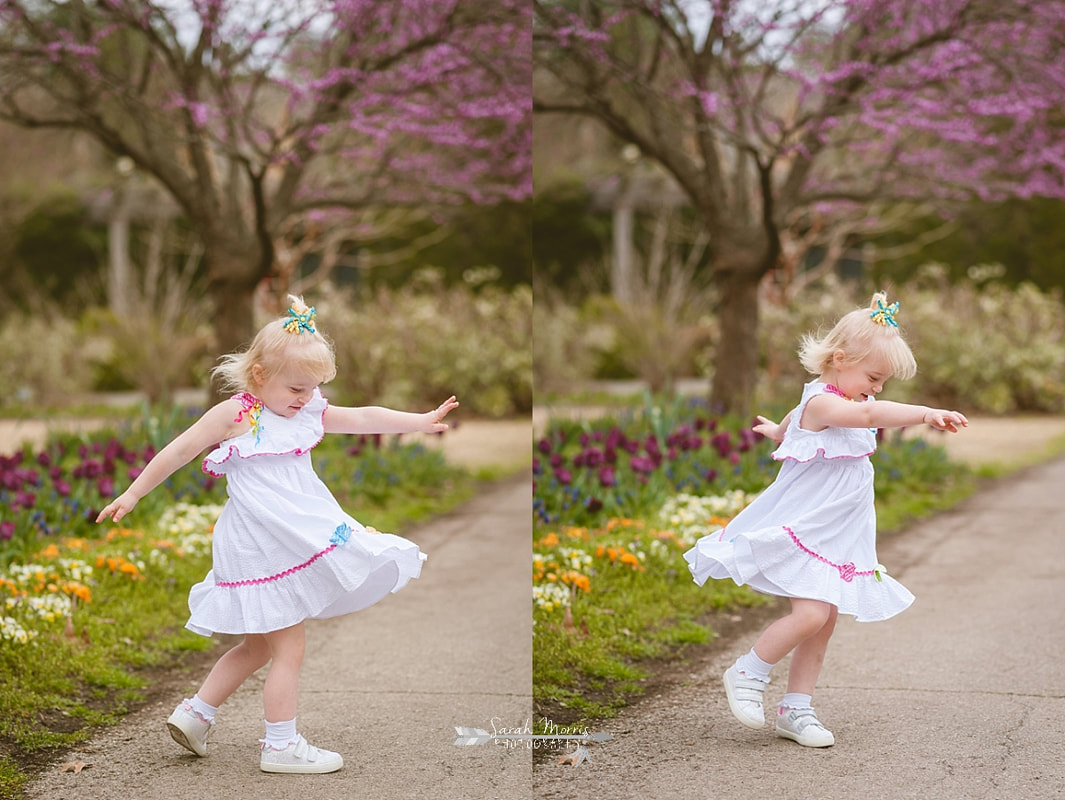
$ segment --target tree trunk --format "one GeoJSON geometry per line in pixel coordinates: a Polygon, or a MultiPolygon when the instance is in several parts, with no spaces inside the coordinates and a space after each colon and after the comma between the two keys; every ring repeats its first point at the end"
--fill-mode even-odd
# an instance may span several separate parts
{"type": "MultiPolygon", "coordinates": [[[[266,274],[258,248],[254,246],[244,247],[205,243],[204,257],[208,267],[208,290],[213,304],[215,351],[218,357],[247,348],[255,333],[254,312],[255,289],[266,274]]],[[[212,380],[208,392],[208,402],[212,406],[226,396],[217,380],[212,380]]]]}
{"type": "Polygon", "coordinates": [[[720,275],[718,282],[721,291],[722,303],[719,314],[720,328],[720,340],[718,344],[710,399],[712,407],[723,412],[750,416],[758,373],[758,319],[759,303],[758,292],[762,274],[757,269],[736,269],[720,275]]]}

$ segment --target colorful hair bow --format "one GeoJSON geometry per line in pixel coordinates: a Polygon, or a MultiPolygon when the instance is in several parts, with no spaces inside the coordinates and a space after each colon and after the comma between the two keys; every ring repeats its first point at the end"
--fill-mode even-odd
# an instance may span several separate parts
{"type": "Polygon", "coordinates": [[[895,319],[895,315],[899,309],[899,302],[897,301],[889,306],[885,306],[884,302],[877,297],[876,303],[877,307],[871,310],[870,317],[876,323],[885,326],[891,326],[897,328],[898,324],[895,319]]]}
{"type": "Polygon", "coordinates": [[[289,319],[282,321],[286,331],[293,334],[312,333],[316,333],[316,327],[314,321],[317,312],[313,306],[303,312],[299,312],[292,308],[288,309],[289,319]]]}

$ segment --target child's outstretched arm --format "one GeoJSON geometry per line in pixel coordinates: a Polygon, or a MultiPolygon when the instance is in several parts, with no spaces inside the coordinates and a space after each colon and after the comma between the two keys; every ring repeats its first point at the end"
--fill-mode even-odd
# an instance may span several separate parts
{"type": "Polygon", "coordinates": [[[792,412],[789,412],[779,424],[773,422],[767,418],[760,415],[756,417],[759,423],[752,428],[753,431],[762,435],[778,444],[782,443],[786,431],[791,420],[792,412]]]}
{"type": "Polygon", "coordinates": [[[448,429],[448,425],[442,421],[447,414],[459,405],[458,400],[453,396],[432,411],[424,413],[404,412],[381,407],[348,407],[328,406],[323,417],[324,430],[328,433],[371,434],[397,434],[417,432],[438,433],[448,429]]]}
{"type": "Polygon", "coordinates": [[[806,405],[802,425],[807,430],[822,430],[827,427],[894,428],[925,424],[942,431],[958,432],[959,427],[967,427],[968,422],[965,416],[955,411],[889,401],[855,402],[830,394],[824,394],[813,398],[806,405]]]}
{"type": "Polygon", "coordinates": [[[96,518],[97,523],[109,518],[117,523],[133,509],[138,501],[155,488],[174,472],[188,463],[200,452],[242,430],[235,422],[235,418],[242,410],[241,404],[234,398],[222,402],[208,410],[196,423],[179,435],[150,460],[144,469],[127,490],[104,508],[96,518]]]}

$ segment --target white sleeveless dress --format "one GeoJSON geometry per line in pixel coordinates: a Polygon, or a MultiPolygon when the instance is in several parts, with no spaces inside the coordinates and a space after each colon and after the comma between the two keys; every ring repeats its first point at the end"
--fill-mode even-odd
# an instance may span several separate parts
{"type": "Polygon", "coordinates": [[[372,533],[344,511],[312,468],[310,452],[324,437],[323,417],[328,404],[316,388],[312,400],[291,419],[274,414],[247,392],[236,396],[253,422],[252,430],[224,442],[204,459],[202,469],[213,476],[226,476],[228,499],[213,531],[213,567],[202,582],[191,588],[189,599],[191,615],[186,627],[200,635],[265,633],[283,629],[309,618],[328,618],[364,609],[419,576],[424,555],[414,543],[392,534],[372,533]]]}
{"type": "Polygon", "coordinates": [[[815,380],[805,386],[801,402],[792,415],[782,443],[772,456],[783,463],[775,481],[721,531],[700,539],[685,556],[696,584],[703,585],[707,580],[731,578],[736,583],[770,595],[822,600],[863,622],[888,619],[906,609],[915,598],[904,586],[877,568],[873,470],[869,457],[876,449],[875,430],[832,427],[816,432],[801,428],[802,415],[810,398],[826,392],[841,394],[837,388],[815,380]]]}

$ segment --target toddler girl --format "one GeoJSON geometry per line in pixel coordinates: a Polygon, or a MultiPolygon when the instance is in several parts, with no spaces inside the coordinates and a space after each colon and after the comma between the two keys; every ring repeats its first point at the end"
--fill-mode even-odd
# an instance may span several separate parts
{"type": "Polygon", "coordinates": [[[263,692],[266,728],[259,761],[263,772],[324,773],[341,769],[344,760],[338,753],[310,746],[295,728],[298,675],[304,652],[304,619],[338,616],[370,606],[419,575],[424,556],[411,541],[367,528],[345,513],[312,469],[310,453],[326,433],[375,433],[440,432],[449,427],[441,421],[458,404],[453,396],[433,411],[421,415],[376,407],[339,407],[328,404],[317,387],[336,375],[332,345],[316,330],[315,311],[294,296],[286,317],[268,323],[256,336],[247,351],[226,356],[215,371],[237,394],[210,409],[195,423],[159,452],[123,494],[102,510],[96,520],[121,521],[147,493],[209,446],[218,445],[202,462],[203,471],[227,478],[228,500],[214,528],[212,570],[190,591],[188,629],[208,637],[213,633],[244,634],[243,641],[220,657],[196,695],[180,703],[166,723],[177,743],[203,757],[217,708],[254,672],[270,662],[263,692]]]}
{"type": "Polygon", "coordinates": [[[790,598],[791,613],[773,622],[722,677],[730,711],[744,725],[756,729],[764,726],[763,696],[773,665],[792,652],[787,689],[777,713],[776,733],[811,748],[834,745],[834,736],[819,720],[812,707],[812,695],[839,612],[852,615],[859,621],[885,620],[909,607],[914,595],[887,574],[876,558],[873,470],[869,457],[876,449],[876,429],[926,424],[952,433],[969,423],[961,413],[875,399],[889,377],[910,378],[917,372],[913,355],[899,332],[896,319],[899,303],[887,305],[884,293],[874,295],[870,308],[848,312],[823,339],[807,335],[798,354],[805,369],[819,377],[806,385],[799,405],[778,425],[761,416],[753,429],[780,444],[772,456],[783,463],[775,481],[720,532],[700,539],[685,556],[696,583],[727,578],[761,592],[790,598]]]}

